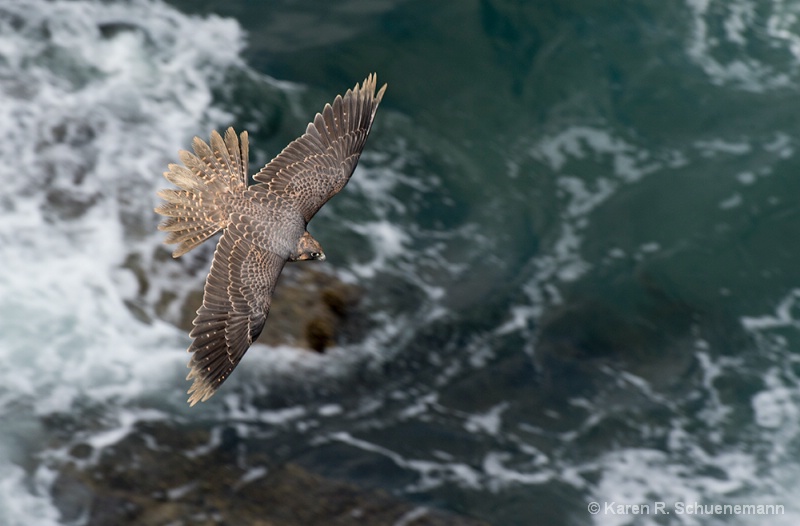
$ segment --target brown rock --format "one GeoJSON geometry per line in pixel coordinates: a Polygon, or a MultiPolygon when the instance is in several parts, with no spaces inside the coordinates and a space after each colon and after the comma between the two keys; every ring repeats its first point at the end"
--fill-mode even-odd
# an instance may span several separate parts
{"type": "Polygon", "coordinates": [[[223,439],[220,446],[206,451],[203,446],[209,443],[210,435],[206,430],[176,428],[165,422],[140,423],[134,432],[101,452],[96,463],[80,469],[80,458],[72,465],[63,466],[52,488],[54,501],[67,521],[85,517],[87,526],[135,525],[148,526],[185,525],[301,526],[389,525],[401,523],[407,526],[478,526],[485,523],[418,506],[380,491],[366,490],[346,482],[330,480],[314,474],[294,464],[272,465],[270,460],[259,454],[248,454],[237,439],[223,439]]]}

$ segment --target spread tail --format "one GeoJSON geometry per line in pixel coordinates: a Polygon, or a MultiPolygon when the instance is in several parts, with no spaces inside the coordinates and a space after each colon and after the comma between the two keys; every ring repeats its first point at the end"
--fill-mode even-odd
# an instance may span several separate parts
{"type": "Polygon", "coordinates": [[[193,143],[194,154],[187,151],[180,151],[180,158],[185,166],[171,164],[163,176],[180,189],[161,190],[157,194],[167,202],[156,208],[156,212],[167,217],[157,228],[170,233],[164,242],[168,244],[179,244],[173,253],[173,257],[180,257],[228,225],[229,218],[226,204],[232,195],[244,192],[248,184],[247,174],[248,142],[247,131],[238,138],[232,127],[227,129],[224,139],[216,131],[212,131],[210,145],[195,136],[193,143]]]}

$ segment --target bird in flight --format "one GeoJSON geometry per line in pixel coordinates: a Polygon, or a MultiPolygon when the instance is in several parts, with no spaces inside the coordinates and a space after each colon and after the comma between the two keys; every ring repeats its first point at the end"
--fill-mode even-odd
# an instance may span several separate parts
{"type": "Polygon", "coordinates": [[[196,136],[193,141],[194,154],[187,151],[178,152],[183,165],[170,164],[163,177],[180,189],[163,189],[157,194],[166,202],[154,210],[167,217],[158,228],[169,233],[164,243],[177,245],[172,257],[183,255],[222,229],[205,285],[203,301],[193,322],[188,380],[194,380],[188,392],[190,405],[209,399],[229,376],[264,328],[277,280],[286,262],[326,259],[321,246],[307,231],[307,225],[321,207],[345,186],[354,171],[368,136],[386,85],[376,92],[378,78],[372,73],[363,82],[325,106],[308,125],[304,134],[284,148],[282,152],[254,175],[255,184],[248,185],[248,137],[245,131],[238,138],[232,127],[227,129],[224,138],[214,130],[208,144],[196,136]]]}

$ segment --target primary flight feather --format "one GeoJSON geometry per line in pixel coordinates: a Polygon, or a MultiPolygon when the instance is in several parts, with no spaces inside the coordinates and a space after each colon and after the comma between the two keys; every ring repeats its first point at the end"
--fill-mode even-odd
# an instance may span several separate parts
{"type": "Polygon", "coordinates": [[[190,405],[207,400],[228,377],[264,327],[277,280],[287,261],[325,260],[321,245],[306,230],[307,224],[324,204],[344,187],[353,173],[368,136],[386,85],[376,92],[378,78],[373,74],[322,109],[307,127],[306,132],[288,146],[254,176],[256,184],[248,185],[248,139],[246,131],[237,136],[231,127],[223,137],[214,130],[208,144],[195,136],[193,143],[194,154],[184,150],[179,153],[183,165],[171,164],[163,176],[180,189],[161,190],[158,194],[166,202],[154,210],[167,218],[158,228],[169,233],[164,243],[178,245],[172,257],[181,256],[223,229],[205,285],[203,302],[193,323],[189,378],[194,380],[188,392],[190,405]]]}

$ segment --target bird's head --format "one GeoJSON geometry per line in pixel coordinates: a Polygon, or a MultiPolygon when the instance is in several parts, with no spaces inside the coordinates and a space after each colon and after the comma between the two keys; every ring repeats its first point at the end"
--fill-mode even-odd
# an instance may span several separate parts
{"type": "Polygon", "coordinates": [[[327,258],[323,251],[314,251],[301,253],[291,258],[290,257],[290,261],[299,261],[316,260],[323,261],[327,258]]]}
{"type": "Polygon", "coordinates": [[[315,260],[324,261],[326,257],[322,248],[318,241],[315,239],[306,231],[300,239],[294,253],[289,257],[289,261],[298,261],[315,260]]]}

